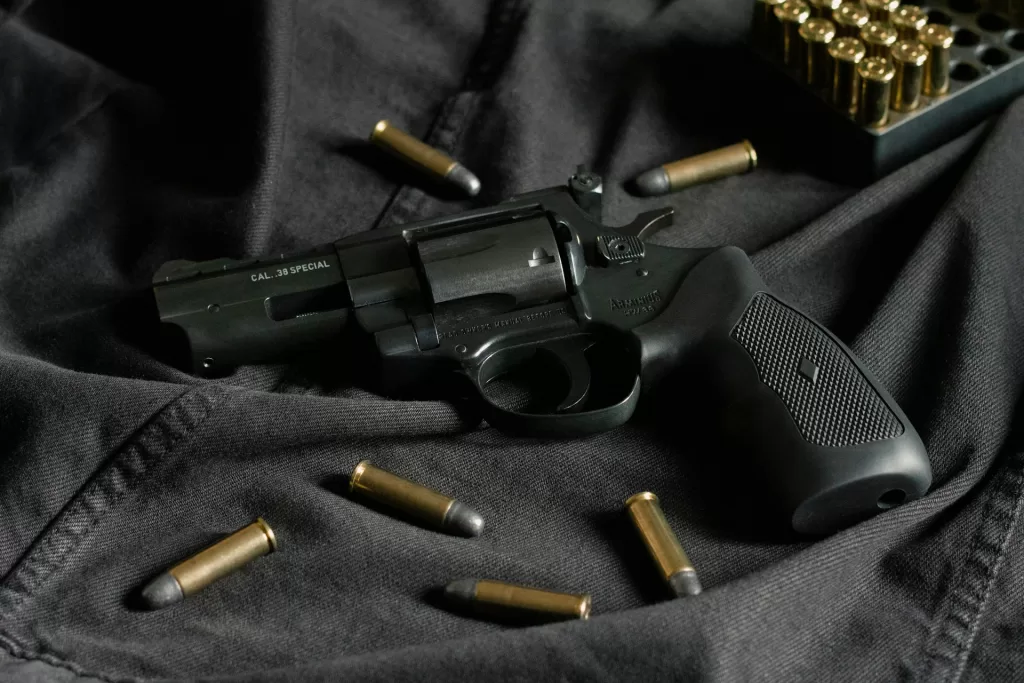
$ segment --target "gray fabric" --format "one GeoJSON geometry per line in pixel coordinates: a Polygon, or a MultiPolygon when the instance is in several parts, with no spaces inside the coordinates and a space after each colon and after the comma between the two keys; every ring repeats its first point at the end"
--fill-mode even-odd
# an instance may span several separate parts
{"type": "MultiPolygon", "coordinates": [[[[1020,505],[1024,497],[1024,457],[1014,427],[1021,384],[1024,100],[990,122],[863,189],[809,176],[783,156],[764,155],[756,172],[651,200],[625,193],[623,181],[658,163],[744,138],[763,105],[744,98],[743,37],[749,18],[748,0],[495,2],[388,0],[382,2],[110,3],[40,0],[0,26],[0,641],[0,678],[34,681],[171,679],[322,680],[1008,680],[1023,676],[1020,505]],[[928,497],[813,543],[756,534],[758,513],[706,478],[716,458],[687,416],[648,404],[628,427],[584,440],[544,442],[501,435],[440,402],[388,400],[352,386],[348,369],[361,359],[323,356],[284,366],[242,368],[224,381],[201,381],[170,366],[155,334],[147,281],[165,259],[251,255],[305,247],[368,229],[487,204],[519,191],[560,184],[580,161],[604,174],[607,222],[622,225],[638,211],[671,204],[678,220],[653,240],[675,246],[739,245],[778,294],[830,326],[876,373],[920,430],[932,459],[936,482],[928,497]],[[590,621],[515,630],[442,610],[436,590],[464,577],[493,578],[594,595],[590,621]],[[403,522],[341,496],[347,473],[364,458],[457,497],[484,515],[488,528],[478,539],[453,538],[403,522]],[[272,524],[281,549],[179,605],[156,612],[139,611],[132,593],[169,565],[258,516],[272,524]],[[699,597],[665,602],[663,590],[620,512],[623,499],[643,489],[657,492],[706,589],[699,597]],[[425,192],[417,179],[362,142],[383,116],[450,153],[480,176],[484,190],[472,201],[454,201],[425,192]]],[[[669,386],[680,401],[695,400],[687,386],[669,386]]]]}

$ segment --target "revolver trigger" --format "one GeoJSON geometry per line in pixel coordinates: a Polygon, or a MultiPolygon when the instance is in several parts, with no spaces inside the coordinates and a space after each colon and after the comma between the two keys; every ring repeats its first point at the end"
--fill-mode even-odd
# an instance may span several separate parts
{"type": "Polygon", "coordinates": [[[562,366],[568,379],[569,385],[566,395],[555,409],[557,413],[575,412],[581,409],[589,394],[591,383],[591,371],[584,353],[585,348],[575,341],[564,341],[546,345],[542,347],[545,351],[554,355],[562,366]]]}
{"type": "Polygon", "coordinates": [[[670,207],[664,208],[640,213],[628,224],[617,229],[618,233],[643,238],[673,224],[674,209],[670,207]]]}

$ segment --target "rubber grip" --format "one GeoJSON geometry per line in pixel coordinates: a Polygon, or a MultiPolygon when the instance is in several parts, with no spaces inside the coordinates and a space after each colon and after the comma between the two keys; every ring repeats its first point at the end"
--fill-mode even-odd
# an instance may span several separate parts
{"type": "Polygon", "coordinates": [[[923,496],[931,483],[931,468],[923,443],[907,417],[872,374],[841,341],[819,324],[770,293],[743,252],[730,246],[710,254],[688,273],[665,310],[654,321],[634,330],[641,347],[643,384],[650,387],[683,363],[698,369],[699,384],[688,388],[706,395],[730,454],[787,517],[794,531],[815,535],[836,531],[895,505],[923,496]]]}
{"type": "Polygon", "coordinates": [[[905,432],[905,427],[871,383],[861,372],[845,349],[808,318],[770,295],[762,292],[755,295],[731,335],[748,353],[757,370],[760,380],[781,398],[804,439],[813,445],[840,448],[897,438],[905,432]]]}

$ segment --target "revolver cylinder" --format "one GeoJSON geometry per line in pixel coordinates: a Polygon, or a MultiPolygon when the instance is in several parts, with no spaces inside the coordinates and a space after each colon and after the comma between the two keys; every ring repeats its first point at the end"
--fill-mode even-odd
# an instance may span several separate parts
{"type": "Polygon", "coordinates": [[[534,218],[505,225],[466,232],[420,241],[417,246],[425,277],[434,304],[483,295],[501,295],[512,298],[515,308],[545,303],[567,295],[567,284],[555,235],[547,218],[534,218]]]}

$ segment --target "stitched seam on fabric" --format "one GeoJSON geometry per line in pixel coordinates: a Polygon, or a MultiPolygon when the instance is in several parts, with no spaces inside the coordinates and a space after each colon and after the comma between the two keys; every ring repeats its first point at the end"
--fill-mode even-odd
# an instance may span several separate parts
{"type": "Polygon", "coordinates": [[[491,35],[485,37],[474,56],[476,67],[468,72],[463,82],[462,91],[486,90],[493,87],[500,71],[498,67],[506,62],[511,53],[512,45],[509,41],[518,31],[518,18],[524,16],[529,8],[528,0],[512,0],[499,4],[494,21],[489,23],[488,31],[491,35]]]}
{"type": "MultiPolygon", "coordinates": [[[[506,60],[513,44],[506,39],[508,32],[517,30],[517,22],[513,20],[523,11],[521,0],[509,0],[503,3],[499,0],[494,20],[489,22],[485,28],[480,47],[472,58],[478,62],[468,69],[459,91],[451,96],[444,104],[427,135],[426,142],[431,145],[445,130],[453,134],[452,148],[456,147],[461,136],[461,130],[468,118],[466,114],[476,97],[467,100],[466,95],[478,96],[476,82],[492,87],[494,81],[486,82],[497,60],[496,53],[503,52],[506,60]],[[463,110],[461,116],[456,116],[459,110],[463,110]]],[[[416,188],[401,184],[389,198],[372,225],[372,229],[391,223],[394,215],[399,212],[412,216],[417,216],[426,197],[425,193],[413,193],[416,188]]]]}
{"type": "Polygon", "coordinates": [[[973,621],[964,643],[952,681],[956,682],[961,679],[966,669],[968,659],[973,647],[981,622],[994,588],[994,584],[1004,560],[1024,503],[1024,454],[1018,453],[1011,464],[1015,469],[1012,482],[1015,501],[1011,512],[1004,515],[1005,508],[996,508],[992,525],[1001,524],[1005,527],[1002,541],[998,546],[990,545],[984,549],[990,553],[995,552],[995,557],[992,563],[983,594],[980,599],[973,621]]]}
{"type": "Polygon", "coordinates": [[[68,662],[47,653],[32,654],[14,640],[0,632],[0,646],[11,656],[28,662],[40,662],[56,668],[60,668],[71,672],[77,676],[102,680],[111,683],[136,683],[144,679],[116,677],[88,671],[76,664],[68,662]]]}
{"type": "Polygon", "coordinates": [[[972,540],[970,551],[961,571],[956,585],[949,591],[941,619],[937,622],[925,653],[927,658],[921,680],[943,680],[955,683],[962,677],[985,611],[1024,503],[1024,453],[1017,453],[998,475],[999,479],[985,505],[980,524],[972,540]]]}
{"type": "MultiPolygon", "coordinates": [[[[405,185],[396,197],[390,212],[391,217],[396,213],[414,217],[421,215],[423,205],[426,201],[427,194],[415,187],[405,185]]],[[[427,143],[434,147],[438,147],[438,139],[452,124],[452,119],[457,117],[461,93],[457,93],[446,102],[439,117],[427,138],[427,143]]],[[[445,151],[453,152],[454,147],[445,151]]]]}
{"type": "MultiPolygon", "coordinates": [[[[443,114],[439,119],[439,123],[432,132],[427,141],[433,146],[438,146],[437,141],[445,135],[452,137],[451,144],[447,146],[451,149],[456,149],[474,103],[480,97],[480,93],[460,92],[454,96],[446,103],[443,114]]],[[[427,193],[410,186],[404,186],[402,195],[397,198],[389,213],[389,217],[399,214],[405,214],[401,217],[406,220],[422,215],[422,208],[428,199],[427,193]]]]}
{"type": "MultiPolygon", "coordinates": [[[[401,185],[389,199],[388,203],[381,212],[374,224],[374,229],[380,226],[393,223],[396,215],[419,216],[422,205],[427,200],[427,195],[416,186],[408,185],[401,185]]],[[[458,110],[465,108],[465,95],[475,95],[475,93],[460,92],[451,97],[445,102],[426,139],[426,143],[434,147],[438,147],[436,140],[444,132],[450,131],[453,121],[465,121],[465,116],[457,116],[458,110]]]]}
{"type": "MultiPolygon", "coordinates": [[[[54,523],[44,531],[41,540],[15,567],[0,585],[0,619],[14,615],[69,554],[79,547],[99,521],[131,491],[139,485],[150,467],[175,450],[177,446],[203,424],[213,408],[226,394],[210,396],[197,388],[191,388],[176,397],[155,414],[128,439],[72,500],[54,523]],[[62,538],[69,538],[74,542],[66,547],[53,549],[62,538]],[[27,585],[20,590],[8,584],[20,582],[24,573],[27,585]],[[78,518],[85,516],[87,524],[79,529],[78,518]]],[[[116,683],[124,683],[141,680],[90,672],[78,665],[46,652],[33,651],[8,632],[0,631],[0,647],[16,658],[40,662],[67,670],[79,675],[116,683]]]]}
{"type": "Polygon", "coordinates": [[[84,485],[0,584],[0,619],[13,616],[24,604],[86,539],[101,519],[138,485],[152,464],[171,452],[204,421],[220,397],[207,396],[198,389],[190,389],[180,395],[146,421],[84,485]]]}

